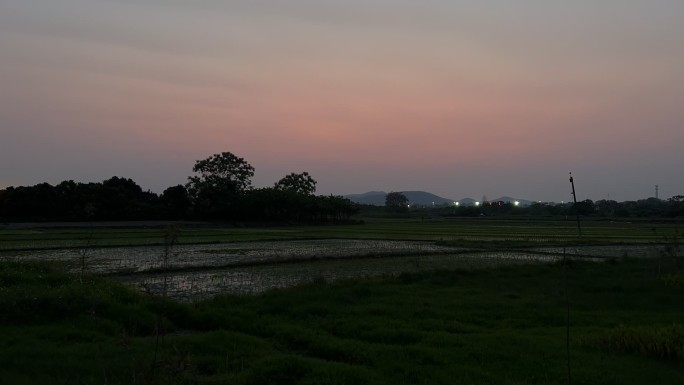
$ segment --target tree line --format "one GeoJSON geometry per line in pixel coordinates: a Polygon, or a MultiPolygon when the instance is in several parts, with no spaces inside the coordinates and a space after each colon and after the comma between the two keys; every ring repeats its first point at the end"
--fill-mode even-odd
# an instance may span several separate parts
{"type": "Polygon", "coordinates": [[[187,184],[169,187],[160,194],[144,190],[132,179],[115,176],[99,183],[81,183],[68,180],[53,186],[45,182],[32,186],[9,187],[0,191],[0,220],[7,222],[12,221],[110,221],[133,220],[200,220],[266,222],[328,222],[345,221],[358,210],[358,205],[340,196],[315,196],[317,182],[306,172],[288,174],[271,187],[253,188],[251,179],[254,175],[254,168],[245,160],[227,151],[196,162],[193,168],[195,175],[189,176],[187,184]]]}
{"type": "MultiPolygon", "coordinates": [[[[665,200],[650,198],[640,200],[619,202],[612,200],[602,200],[594,201],[589,199],[573,203],[545,203],[539,202],[526,206],[517,206],[509,202],[485,202],[478,206],[443,206],[435,208],[428,207],[412,206],[410,211],[419,212],[429,212],[449,216],[469,217],[480,216],[522,216],[545,217],[562,217],[579,215],[583,217],[610,218],[671,218],[684,217],[684,195],[678,195],[665,200]]],[[[399,206],[385,206],[389,211],[402,212],[409,212],[405,205],[399,206]]]]}
{"type": "MultiPolygon", "coordinates": [[[[595,202],[589,199],[574,203],[545,203],[539,202],[526,206],[520,206],[510,202],[497,201],[483,202],[479,205],[451,205],[445,204],[435,207],[417,204],[409,205],[409,200],[402,192],[391,192],[386,195],[384,210],[391,213],[434,213],[439,215],[464,217],[485,216],[535,216],[558,217],[579,215],[586,217],[621,218],[667,218],[684,217],[684,195],[677,195],[665,200],[650,198],[634,201],[619,202],[612,200],[599,200],[595,202]]],[[[365,211],[378,211],[376,207],[362,206],[365,211]]]]}

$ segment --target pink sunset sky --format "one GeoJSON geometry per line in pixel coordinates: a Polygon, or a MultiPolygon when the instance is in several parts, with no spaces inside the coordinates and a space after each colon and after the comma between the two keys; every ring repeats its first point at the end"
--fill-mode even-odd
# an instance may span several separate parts
{"type": "Polygon", "coordinates": [[[389,191],[426,190],[451,199],[508,196],[533,200],[558,201],[571,199],[568,172],[573,171],[580,199],[634,200],[654,196],[657,183],[661,199],[684,193],[684,0],[471,1],[305,0],[200,1],[172,0],[5,0],[0,3],[0,188],[71,179],[84,182],[101,181],[115,175],[131,178],[153,192],[186,182],[195,161],[228,150],[255,166],[254,186],[269,186],[289,172],[307,171],[318,181],[318,194],[345,194],[379,190],[389,191]]]}

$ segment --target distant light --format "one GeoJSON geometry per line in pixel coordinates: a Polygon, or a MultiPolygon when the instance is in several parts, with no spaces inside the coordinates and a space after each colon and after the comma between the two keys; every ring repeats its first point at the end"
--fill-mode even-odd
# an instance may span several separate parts
{"type": "Polygon", "coordinates": [[[454,202],[455,206],[459,206],[459,202],[454,202]]]}
{"type": "Polygon", "coordinates": [[[520,202],[519,201],[515,201],[514,204],[515,206],[519,206],[520,204],[520,202]]]}
{"type": "Polygon", "coordinates": [[[479,206],[480,204],[481,203],[476,201],[475,204],[475,206],[479,206]]]}

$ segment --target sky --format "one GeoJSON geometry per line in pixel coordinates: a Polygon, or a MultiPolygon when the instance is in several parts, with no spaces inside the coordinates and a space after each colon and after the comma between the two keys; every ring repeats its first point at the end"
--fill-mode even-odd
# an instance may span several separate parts
{"type": "Polygon", "coordinates": [[[160,193],[167,187],[185,183],[196,161],[227,150],[255,166],[254,187],[270,186],[288,173],[308,171],[318,182],[318,193],[340,195],[374,190],[391,191],[425,190],[451,199],[509,196],[524,199],[558,202],[571,199],[568,171],[574,175],[578,199],[636,200],[654,196],[658,184],[661,198],[684,194],[684,1],[678,0],[486,0],[349,0],[341,1],[295,0],[204,1],[166,0],[2,0],[0,10],[0,188],[66,180],[96,183],[115,175],[130,178],[146,189],[160,193]]]}

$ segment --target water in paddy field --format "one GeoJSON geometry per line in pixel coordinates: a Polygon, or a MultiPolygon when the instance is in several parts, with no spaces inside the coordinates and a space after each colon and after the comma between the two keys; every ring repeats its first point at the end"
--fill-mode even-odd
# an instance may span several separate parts
{"type": "MultiPolygon", "coordinates": [[[[62,262],[72,271],[79,272],[83,269],[90,273],[106,275],[152,294],[161,295],[165,285],[167,297],[183,301],[198,301],[220,294],[253,294],[276,288],[282,288],[317,281],[331,282],[338,280],[442,269],[491,267],[514,264],[558,261],[564,251],[560,248],[536,248],[529,251],[479,252],[457,247],[438,246],[430,242],[366,240],[299,240],[295,241],[268,241],[202,245],[177,245],[167,252],[163,246],[25,251],[0,253],[1,260],[45,260],[62,262]]],[[[567,255],[600,258],[629,256],[634,257],[658,256],[660,251],[653,246],[585,246],[566,249],[567,255]]]]}
{"type": "Polygon", "coordinates": [[[166,279],[167,295],[172,298],[184,301],[195,301],[205,299],[220,294],[256,294],[270,289],[281,288],[320,281],[331,282],[338,280],[377,276],[398,275],[402,273],[444,269],[490,267],[520,263],[528,263],[559,260],[559,257],[533,255],[525,253],[470,253],[466,254],[450,254],[414,256],[336,259],[324,259],[303,261],[294,263],[278,263],[250,266],[222,268],[198,271],[178,272],[151,275],[143,274],[116,278],[150,293],[161,293],[166,279]]]}
{"type": "MultiPolygon", "coordinates": [[[[605,246],[583,246],[569,247],[565,248],[567,255],[574,256],[584,256],[604,258],[620,258],[624,257],[635,258],[642,258],[658,256],[672,252],[667,250],[667,246],[661,245],[607,245],[605,246]]],[[[530,251],[544,253],[559,254],[563,254],[563,248],[557,247],[545,247],[541,248],[534,248],[530,251]]],[[[680,256],[684,256],[684,250],[673,250],[673,255],[680,256]]]]}
{"type": "Polygon", "coordinates": [[[31,260],[41,260],[65,262],[75,271],[80,271],[80,261],[85,260],[89,272],[100,274],[135,273],[147,272],[165,267],[172,270],[194,268],[222,267],[271,263],[291,262],[295,260],[342,258],[352,258],[372,256],[376,257],[414,254],[444,253],[466,250],[452,247],[437,246],[430,242],[390,241],[373,240],[341,240],[272,241],[262,241],[214,244],[174,245],[166,256],[164,246],[113,247],[107,248],[22,251],[0,253],[0,259],[31,260]]]}

